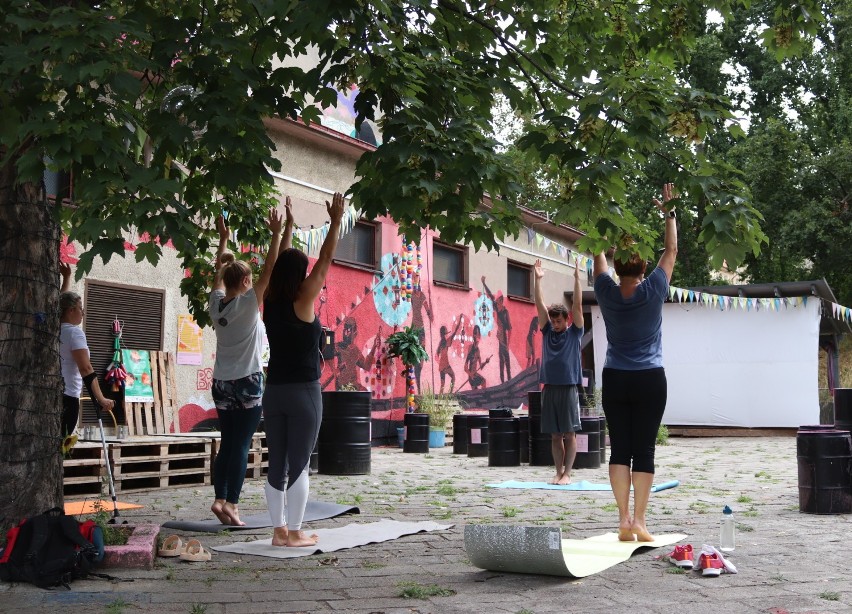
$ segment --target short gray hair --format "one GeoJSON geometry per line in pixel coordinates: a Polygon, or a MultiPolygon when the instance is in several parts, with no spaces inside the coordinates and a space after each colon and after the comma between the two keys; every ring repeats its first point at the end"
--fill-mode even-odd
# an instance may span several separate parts
{"type": "Polygon", "coordinates": [[[59,301],[60,313],[60,317],[65,315],[67,311],[72,309],[82,302],[82,297],[75,292],[67,291],[60,294],[59,301]]]}

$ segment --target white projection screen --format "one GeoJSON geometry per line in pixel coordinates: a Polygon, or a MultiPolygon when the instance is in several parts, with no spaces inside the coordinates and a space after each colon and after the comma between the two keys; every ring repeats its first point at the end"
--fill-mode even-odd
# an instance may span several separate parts
{"type": "MultiPolygon", "coordinates": [[[[807,306],[781,307],[780,311],[721,310],[692,303],[666,303],[663,313],[663,356],[668,382],[668,401],[663,423],[669,425],[731,427],[793,427],[819,423],[818,371],[820,300],[808,300],[807,306]]],[[[592,311],[596,383],[601,383],[606,351],[605,325],[598,305],[592,305],[592,311]]]]}

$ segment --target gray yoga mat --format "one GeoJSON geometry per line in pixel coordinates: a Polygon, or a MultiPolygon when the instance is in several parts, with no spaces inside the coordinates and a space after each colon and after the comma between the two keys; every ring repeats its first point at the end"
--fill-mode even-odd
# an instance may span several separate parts
{"type": "Polygon", "coordinates": [[[405,522],[383,519],[376,522],[361,524],[352,524],[337,528],[311,530],[306,532],[318,535],[319,541],[315,546],[303,547],[286,547],[272,546],[271,538],[247,542],[240,542],[228,545],[211,547],[215,551],[280,558],[292,558],[306,556],[317,553],[326,553],[396,539],[403,536],[423,532],[439,531],[448,529],[454,525],[441,525],[431,521],[405,522]]]}
{"type": "MultiPolygon", "coordinates": [[[[171,520],[162,524],[164,528],[198,532],[219,532],[225,530],[240,530],[265,528],[273,526],[268,513],[240,517],[246,524],[242,526],[223,525],[217,519],[199,520],[171,520]]],[[[309,522],[334,517],[348,513],[359,514],[361,510],[356,506],[350,506],[318,501],[308,501],[303,522],[309,522]]]]}

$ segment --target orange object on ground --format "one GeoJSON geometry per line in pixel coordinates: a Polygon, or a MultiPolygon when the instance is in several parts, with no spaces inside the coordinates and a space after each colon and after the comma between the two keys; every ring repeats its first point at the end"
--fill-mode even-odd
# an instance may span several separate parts
{"type": "MultiPolygon", "coordinates": [[[[67,502],[64,505],[64,510],[67,515],[75,515],[96,513],[99,509],[107,512],[112,513],[114,509],[113,502],[109,500],[85,500],[87,501],[67,502]]],[[[142,508],[142,505],[122,502],[117,502],[116,506],[119,510],[126,509],[133,509],[142,508]]]]}

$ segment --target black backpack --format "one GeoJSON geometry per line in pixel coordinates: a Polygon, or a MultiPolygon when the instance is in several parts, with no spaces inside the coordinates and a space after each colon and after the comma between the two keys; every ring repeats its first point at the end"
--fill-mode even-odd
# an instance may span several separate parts
{"type": "Polygon", "coordinates": [[[57,507],[25,520],[8,531],[6,545],[0,556],[0,579],[15,582],[28,582],[42,588],[49,588],[60,585],[70,588],[69,584],[72,580],[88,576],[103,556],[103,551],[93,544],[89,539],[103,543],[102,539],[97,539],[95,533],[101,531],[91,520],[81,524],[71,516],[67,516],[62,509],[57,507]],[[84,533],[90,538],[85,538],[84,533]]]}

